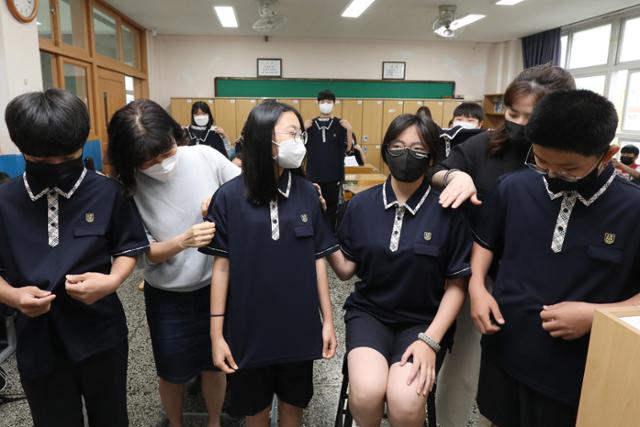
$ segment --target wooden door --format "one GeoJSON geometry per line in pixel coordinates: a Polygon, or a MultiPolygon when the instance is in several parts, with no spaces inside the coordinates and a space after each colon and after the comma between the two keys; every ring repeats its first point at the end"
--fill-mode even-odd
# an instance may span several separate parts
{"type": "Polygon", "coordinates": [[[404,100],[385,100],[383,106],[383,116],[381,134],[381,140],[382,140],[387,129],[394,118],[402,114],[403,114],[404,104],[404,100]]]}
{"type": "Polygon", "coordinates": [[[300,111],[302,115],[304,120],[311,120],[319,115],[318,105],[316,99],[304,99],[300,101],[300,111]]]}
{"type": "Polygon", "coordinates": [[[359,144],[362,144],[362,130],[363,108],[363,100],[348,99],[342,101],[342,118],[345,119],[352,125],[353,131],[356,135],[359,144]]]}
{"type": "Polygon", "coordinates": [[[404,103],[403,114],[413,114],[415,115],[417,111],[420,107],[424,106],[424,101],[420,100],[405,100],[404,103]]]}
{"type": "Polygon", "coordinates": [[[363,103],[362,126],[362,134],[359,138],[360,144],[368,144],[379,145],[381,142],[382,122],[383,104],[383,100],[364,100],[363,103]]]}
{"type": "Polygon", "coordinates": [[[436,124],[437,124],[441,127],[447,127],[443,125],[443,114],[444,102],[436,100],[425,100],[423,104],[431,110],[432,118],[436,124]]]}
{"type": "Polygon", "coordinates": [[[440,127],[446,128],[450,127],[449,126],[449,122],[453,119],[453,111],[463,102],[459,101],[446,101],[444,102],[443,113],[443,125],[440,127]]]}
{"type": "Polygon", "coordinates": [[[99,134],[101,143],[104,173],[108,175],[111,173],[111,168],[106,159],[106,152],[108,144],[108,136],[107,129],[109,121],[115,112],[126,105],[126,92],[125,87],[124,74],[98,68],[98,86],[99,92],[98,109],[102,119],[98,121],[100,128],[99,134]]]}
{"type": "Polygon", "coordinates": [[[247,118],[252,109],[258,104],[257,100],[253,99],[237,99],[236,102],[236,133],[237,137],[236,139],[240,137],[242,129],[247,118]]]}
{"type": "Polygon", "coordinates": [[[235,142],[237,140],[236,107],[236,99],[214,99],[215,112],[214,115],[216,125],[222,128],[226,133],[231,143],[235,142]]]}

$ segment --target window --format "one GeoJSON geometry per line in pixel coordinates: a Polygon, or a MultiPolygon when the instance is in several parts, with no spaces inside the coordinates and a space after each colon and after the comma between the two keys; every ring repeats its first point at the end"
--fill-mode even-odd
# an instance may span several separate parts
{"type": "Polygon", "coordinates": [[[561,53],[560,66],[562,67],[566,67],[567,47],[568,39],[568,35],[567,37],[566,35],[561,37],[561,53]]]}
{"type": "Polygon", "coordinates": [[[640,40],[640,17],[632,19],[624,21],[620,58],[620,62],[625,62],[637,60],[640,60],[640,45],[637,40],[640,40]]]}
{"type": "Polygon", "coordinates": [[[88,105],[88,76],[87,67],[66,62],[63,67],[64,71],[64,89],[79,97],[81,99],[88,105]]]}
{"type": "Polygon", "coordinates": [[[609,48],[612,24],[605,25],[574,33],[573,36],[571,50],[569,56],[569,68],[579,68],[597,65],[606,64],[608,60],[609,48]]]}
{"type": "Polygon", "coordinates": [[[587,89],[602,95],[604,95],[605,88],[606,76],[604,75],[596,75],[598,76],[579,77],[575,79],[576,83],[576,87],[579,89],[587,89]]]}
{"type": "Polygon", "coordinates": [[[61,39],[64,44],[86,49],[86,43],[85,4],[84,0],[59,0],[59,14],[61,39]]]}
{"type": "Polygon", "coordinates": [[[126,102],[127,104],[134,100],[135,100],[135,82],[133,77],[125,75],[125,94],[126,102]]]}
{"type": "Polygon", "coordinates": [[[122,35],[123,43],[124,63],[132,67],[137,68],[138,64],[138,32],[124,25],[122,25],[122,35]]]}
{"type": "Polygon", "coordinates": [[[37,18],[37,22],[38,34],[40,38],[49,39],[53,42],[53,29],[51,16],[51,12],[52,8],[50,4],[49,0],[41,0],[39,6],[37,18]]]}
{"type": "Polygon", "coordinates": [[[40,51],[41,68],[42,72],[43,80],[43,88],[44,90],[56,87],[58,87],[57,80],[56,64],[54,55],[44,51],[40,51]]]}
{"type": "Polygon", "coordinates": [[[99,9],[94,7],[93,10],[93,23],[95,36],[96,52],[101,55],[118,60],[119,58],[117,32],[117,23],[115,19],[99,9]]]}
{"type": "Polygon", "coordinates": [[[640,71],[636,71],[630,75],[627,93],[622,126],[623,131],[640,132],[640,71]]]}

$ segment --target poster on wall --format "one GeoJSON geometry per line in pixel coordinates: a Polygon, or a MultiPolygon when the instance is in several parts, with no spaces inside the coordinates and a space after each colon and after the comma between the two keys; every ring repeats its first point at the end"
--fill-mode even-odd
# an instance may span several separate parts
{"type": "Polygon", "coordinates": [[[278,58],[257,58],[257,77],[273,77],[282,78],[282,59],[278,58]]]}
{"type": "Polygon", "coordinates": [[[405,74],[406,62],[383,62],[382,79],[385,80],[405,80],[405,74]]]}

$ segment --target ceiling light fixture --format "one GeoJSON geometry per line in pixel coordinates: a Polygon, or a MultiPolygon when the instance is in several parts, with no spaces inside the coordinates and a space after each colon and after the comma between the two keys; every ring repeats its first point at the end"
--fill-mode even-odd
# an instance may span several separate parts
{"type": "Polygon", "coordinates": [[[341,16],[349,18],[357,18],[376,0],[353,0],[347,7],[344,11],[341,16]]]}
{"type": "Polygon", "coordinates": [[[511,6],[519,3],[525,0],[500,0],[496,2],[496,5],[511,6]]]}
{"type": "Polygon", "coordinates": [[[214,6],[215,12],[219,20],[221,25],[225,28],[238,28],[238,24],[233,6],[214,6]]]}

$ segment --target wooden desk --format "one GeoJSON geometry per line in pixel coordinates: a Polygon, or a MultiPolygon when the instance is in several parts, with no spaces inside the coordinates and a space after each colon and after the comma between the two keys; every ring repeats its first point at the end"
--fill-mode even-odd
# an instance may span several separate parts
{"type": "Polygon", "coordinates": [[[379,171],[372,165],[373,164],[368,163],[363,166],[345,166],[345,174],[356,174],[375,173],[379,171]]]}
{"type": "Polygon", "coordinates": [[[359,193],[372,187],[385,182],[387,177],[385,175],[378,173],[373,173],[369,174],[345,174],[344,195],[344,199],[349,200],[354,196],[359,193]]]}

